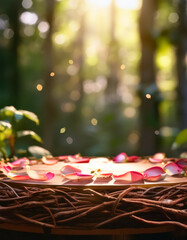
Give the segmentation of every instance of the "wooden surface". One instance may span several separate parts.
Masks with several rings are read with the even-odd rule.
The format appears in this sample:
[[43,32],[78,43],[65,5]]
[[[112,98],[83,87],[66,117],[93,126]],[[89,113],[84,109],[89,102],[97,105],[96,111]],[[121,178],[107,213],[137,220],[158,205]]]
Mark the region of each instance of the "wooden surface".
[[161,233],[168,232],[172,232],[177,230],[177,228],[173,226],[164,226],[145,228],[129,228],[109,229],[86,229],[66,228],[57,228],[49,229],[31,225],[25,224],[13,224],[3,223],[5,224],[0,224],[0,229],[10,230],[23,232],[42,233],[48,233],[58,235],[123,235],[140,234]]
[[[129,183],[121,181],[116,181],[112,178],[108,178],[101,180],[96,179],[94,176],[92,180],[76,180],[72,181],[65,178],[61,174],[60,170],[63,166],[68,164],[81,169],[83,173],[90,173],[95,170],[100,169],[106,172],[111,172],[115,174],[122,174],[129,171],[137,171],[141,173],[147,169],[156,166],[164,167],[164,163],[155,164],[151,163],[146,160],[143,160],[139,162],[129,163],[115,163],[111,160],[108,164],[104,163],[93,162],[88,164],[86,163],[73,164],[65,163],[61,161],[54,165],[46,165],[39,162],[35,165],[31,165],[31,169],[35,170],[40,173],[52,172],[56,175],[54,178],[48,181],[25,180],[21,181],[14,181],[10,179],[6,178],[0,179],[6,182],[21,184],[32,185],[55,186],[63,186],[61,185],[68,186],[83,186],[83,187],[87,186],[98,189],[101,188],[111,189],[111,188],[115,189],[123,187],[127,187],[131,185],[141,186],[148,187],[159,185],[170,185],[180,183],[187,183],[187,177],[182,177],[166,176],[163,180],[155,182],[143,182]],[[21,174],[26,170],[19,170],[18,172]]]

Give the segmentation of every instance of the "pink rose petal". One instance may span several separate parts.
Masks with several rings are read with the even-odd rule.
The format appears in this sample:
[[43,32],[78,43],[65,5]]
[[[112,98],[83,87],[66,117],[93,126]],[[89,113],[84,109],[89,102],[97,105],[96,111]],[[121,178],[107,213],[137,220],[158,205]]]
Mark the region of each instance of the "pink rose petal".
[[97,165],[98,164],[109,163],[109,159],[105,157],[94,157],[96,158],[91,158],[89,162],[91,164]]
[[52,179],[54,176],[54,174],[49,172],[49,173],[44,174],[38,173],[39,172],[33,170],[27,169],[27,173],[30,178],[35,180],[44,181]]
[[26,174],[22,175],[23,174],[18,174],[10,172],[7,174],[7,177],[11,178],[13,180],[27,180],[31,178]]
[[27,165],[29,164],[29,159],[25,157],[23,158],[21,158],[16,160],[11,163],[12,166],[15,167],[22,168]]
[[56,159],[47,159],[46,157],[42,157],[42,162],[47,165],[54,165],[58,163],[58,160]]
[[148,169],[145,171],[144,172],[144,180],[149,181],[158,181],[164,179],[164,178],[166,175],[165,171],[160,167],[156,166],[154,167],[152,167]]
[[127,159],[128,162],[136,162],[134,161],[138,160],[138,156],[128,156]]
[[70,180],[89,180],[93,178],[93,175],[89,174],[84,174],[77,172],[73,172],[75,173],[66,174],[65,177]]
[[97,178],[108,178],[112,176],[113,174],[114,173],[102,172],[98,172],[96,175]]
[[182,170],[182,168],[180,168],[176,163],[170,162],[172,163],[167,163],[169,164],[165,165],[164,169],[168,175],[172,176],[173,175],[181,174]]
[[68,156],[68,160],[72,163],[88,163],[90,159],[89,157],[82,157],[77,154],[77,155],[72,156]]
[[7,165],[2,165],[2,169],[1,167],[3,173],[4,173],[6,176],[8,172],[9,173],[12,169],[12,167]]
[[60,169],[62,175],[65,175],[79,172],[80,174],[81,170],[70,165],[66,165],[62,167],[61,170]]
[[162,162],[165,157],[165,154],[163,153],[158,153],[154,154],[151,158],[150,156],[149,161],[153,163],[157,163]]
[[176,162],[177,165],[181,168],[186,169],[187,167],[187,158],[183,158],[185,159],[178,159]]
[[123,174],[119,175],[113,175],[114,179],[117,180],[121,180],[131,183],[141,181],[143,179],[143,175],[141,173],[134,171],[130,171]]
[[128,156],[127,155],[127,154],[123,152],[117,155],[117,156],[113,158],[113,161],[117,163],[125,162],[126,161]]
[[45,174],[47,178],[47,180],[52,180],[50,179],[54,178],[55,174],[51,172],[49,172]]

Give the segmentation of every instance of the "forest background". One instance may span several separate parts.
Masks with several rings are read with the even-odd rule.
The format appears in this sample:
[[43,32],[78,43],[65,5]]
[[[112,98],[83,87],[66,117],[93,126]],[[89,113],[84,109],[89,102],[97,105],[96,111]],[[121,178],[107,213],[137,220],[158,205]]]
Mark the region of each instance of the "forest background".
[[[25,124],[25,129],[34,129],[43,139],[43,146],[49,150],[54,155],[72,154],[112,156],[124,151],[129,155],[150,155],[156,152],[165,152],[169,157],[179,153],[171,150],[171,145],[179,131],[187,127],[187,0],[181,0],[47,0],[2,0],[0,4],[0,108],[12,105],[18,109],[24,109],[33,112],[38,115],[40,122],[39,126]],[[16,143],[24,150],[32,140],[26,139]]]

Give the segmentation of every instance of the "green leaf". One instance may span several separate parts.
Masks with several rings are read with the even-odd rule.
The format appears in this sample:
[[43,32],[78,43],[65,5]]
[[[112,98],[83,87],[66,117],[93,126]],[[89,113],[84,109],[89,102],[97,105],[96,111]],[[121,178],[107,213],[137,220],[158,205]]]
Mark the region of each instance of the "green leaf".
[[16,109],[12,106],[7,106],[1,109],[0,110],[0,118],[2,119],[6,119],[8,117],[13,117],[15,112],[16,112]]
[[0,121],[0,132],[2,132],[6,130],[7,129],[11,129],[12,127],[12,125],[7,121]]
[[185,129],[181,131],[176,137],[172,146],[172,149],[176,149],[182,145],[182,144],[187,143],[187,129]]
[[[7,121],[0,121],[0,142],[3,141],[5,141],[6,138],[9,138],[12,133],[12,125]],[[4,144],[5,146],[5,143]]]
[[32,136],[30,137],[37,141],[41,143],[42,143],[42,140],[40,136],[33,131],[29,130],[25,130],[21,131],[17,131],[16,136],[19,137]]
[[37,146],[32,146],[28,147],[28,150],[31,155],[37,158],[40,158],[44,156],[51,156],[51,153],[47,150],[41,147]]
[[39,120],[37,116],[37,115],[32,112],[24,110],[19,110],[19,112],[21,112],[25,117],[34,122],[38,125],[39,124]]

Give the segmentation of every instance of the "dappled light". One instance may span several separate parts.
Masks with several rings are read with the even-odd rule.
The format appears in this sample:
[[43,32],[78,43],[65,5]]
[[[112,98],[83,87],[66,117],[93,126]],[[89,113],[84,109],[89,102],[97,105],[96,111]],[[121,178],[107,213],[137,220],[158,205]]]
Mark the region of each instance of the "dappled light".
[[[37,113],[41,119],[39,130],[44,140],[44,146],[56,155],[81,153],[87,155],[113,155],[124,151],[128,153],[147,155],[157,151],[170,152],[172,142],[181,128],[185,128],[187,123],[186,88],[186,47],[184,43],[186,39],[183,33],[185,14],[182,9],[186,5],[182,1],[128,0],[64,0],[36,1],[28,0],[16,1],[10,0],[10,5],[5,1],[1,1],[0,20],[0,58],[4,59],[0,69],[2,81],[0,91],[0,103],[1,107],[13,105],[18,108],[25,108]],[[12,13],[10,9],[16,9]]]

